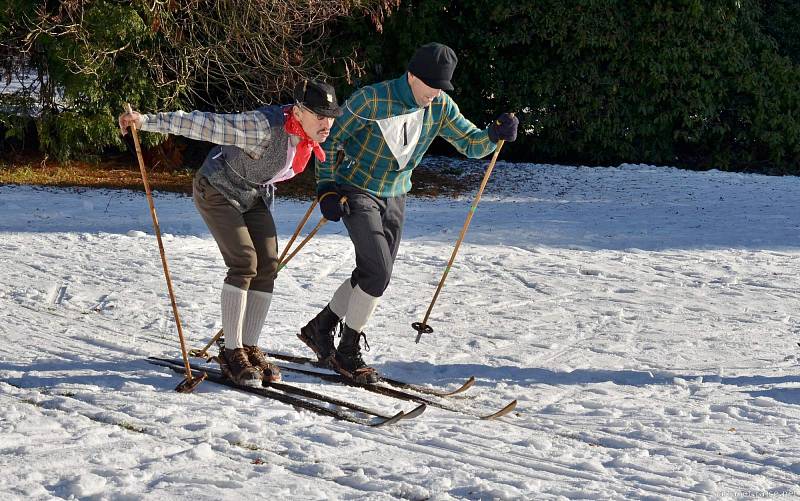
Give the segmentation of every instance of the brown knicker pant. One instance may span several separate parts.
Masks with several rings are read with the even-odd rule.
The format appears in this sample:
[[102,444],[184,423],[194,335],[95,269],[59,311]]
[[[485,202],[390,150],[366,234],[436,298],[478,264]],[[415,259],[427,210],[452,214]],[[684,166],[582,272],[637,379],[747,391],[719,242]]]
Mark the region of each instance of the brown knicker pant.
[[253,207],[243,213],[228,202],[226,198],[213,187],[204,176],[197,174],[193,180],[193,200],[200,214],[207,225],[218,246],[228,270],[224,282],[244,290],[251,290],[273,293],[275,273],[278,265],[278,253],[276,227],[271,213],[262,200]]

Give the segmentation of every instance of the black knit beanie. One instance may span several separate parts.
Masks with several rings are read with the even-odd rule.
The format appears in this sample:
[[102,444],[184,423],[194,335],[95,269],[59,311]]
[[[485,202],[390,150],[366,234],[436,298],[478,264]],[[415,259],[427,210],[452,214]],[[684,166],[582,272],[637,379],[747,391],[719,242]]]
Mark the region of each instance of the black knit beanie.
[[454,51],[447,46],[437,43],[429,43],[418,48],[408,64],[407,70],[421,80],[428,86],[432,88],[450,91],[454,89],[450,81],[458,61]]

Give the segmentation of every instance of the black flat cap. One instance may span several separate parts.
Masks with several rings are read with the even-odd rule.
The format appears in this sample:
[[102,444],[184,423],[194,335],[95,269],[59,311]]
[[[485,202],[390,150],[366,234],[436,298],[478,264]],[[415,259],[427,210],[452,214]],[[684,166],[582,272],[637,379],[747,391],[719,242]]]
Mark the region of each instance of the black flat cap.
[[326,83],[314,80],[302,80],[295,85],[294,92],[294,98],[295,102],[317,114],[328,117],[337,117],[342,115],[343,111],[338,105],[334,88],[330,85]]

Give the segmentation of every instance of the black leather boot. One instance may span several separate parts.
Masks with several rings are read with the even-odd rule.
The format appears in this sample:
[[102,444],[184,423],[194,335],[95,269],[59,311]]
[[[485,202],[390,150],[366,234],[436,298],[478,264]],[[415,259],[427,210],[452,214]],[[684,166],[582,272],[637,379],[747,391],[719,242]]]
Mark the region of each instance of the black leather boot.
[[332,368],[345,377],[359,384],[372,384],[378,382],[380,379],[376,370],[365,363],[362,357],[359,342],[363,336],[366,350],[369,350],[366,335],[362,332],[358,332],[345,325],[342,331],[342,337],[338,347],[332,360]]
[[340,323],[340,318],[327,306],[302,328],[298,336],[317,356],[321,364],[326,365],[330,365],[330,360],[335,352],[334,339],[334,333],[336,326]]

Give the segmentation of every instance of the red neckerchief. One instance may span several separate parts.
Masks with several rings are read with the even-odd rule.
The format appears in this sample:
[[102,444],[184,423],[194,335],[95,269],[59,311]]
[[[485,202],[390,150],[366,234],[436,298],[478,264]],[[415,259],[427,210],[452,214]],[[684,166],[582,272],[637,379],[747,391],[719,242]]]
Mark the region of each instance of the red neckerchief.
[[296,146],[296,150],[292,165],[292,169],[295,174],[301,173],[305,168],[311,155],[312,150],[317,160],[321,162],[325,161],[325,153],[317,142],[310,139],[298,121],[291,112],[291,106],[285,112],[286,117],[285,126],[286,132],[301,137],[300,143]]

